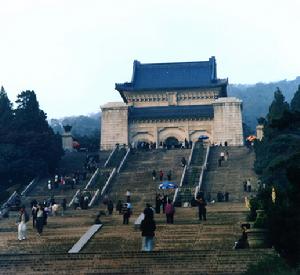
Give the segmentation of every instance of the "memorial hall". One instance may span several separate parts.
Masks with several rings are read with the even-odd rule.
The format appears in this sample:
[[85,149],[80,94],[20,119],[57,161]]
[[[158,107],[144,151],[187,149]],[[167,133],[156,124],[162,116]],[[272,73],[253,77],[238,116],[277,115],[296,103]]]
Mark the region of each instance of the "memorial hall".
[[211,56],[208,61],[164,63],[152,63],[144,64],[134,60],[132,78],[130,82],[120,83],[115,84],[115,88],[119,93],[124,102],[112,102],[101,106],[102,113],[101,130],[101,149],[112,149],[117,143],[135,146],[142,142],[152,144],[156,147],[166,144],[173,144],[198,140],[200,136],[205,136],[210,144],[226,143],[231,146],[238,146],[243,145],[242,114],[242,100],[227,96],[228,79],[218,79],[217,74],[216,58]]

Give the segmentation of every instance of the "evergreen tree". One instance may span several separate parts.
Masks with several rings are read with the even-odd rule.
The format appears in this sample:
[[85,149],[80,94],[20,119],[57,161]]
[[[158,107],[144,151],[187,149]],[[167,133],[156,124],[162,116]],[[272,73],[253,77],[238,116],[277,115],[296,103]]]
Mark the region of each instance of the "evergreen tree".
[[291,109],[291,111],[295,112],[299,112],[300,114],[300,86],[299,84],[298,89],[294,95],[293,99],[291,101],[291,105],[290,103]]
[[278,87],[274,94],[274,99],[269,108],[269,112],[267,116],[268,122],[272,124],[273,120],[277,120],[281,119],[284,113],[288,111],[289,111],[289,104],[286,102],[284,97],[282,93]]
[[10,128],[13,120],[13,115],[12,104],[8,98],[8,97],[2,85],[0,92],[0,143],[3,142],[5,142]]

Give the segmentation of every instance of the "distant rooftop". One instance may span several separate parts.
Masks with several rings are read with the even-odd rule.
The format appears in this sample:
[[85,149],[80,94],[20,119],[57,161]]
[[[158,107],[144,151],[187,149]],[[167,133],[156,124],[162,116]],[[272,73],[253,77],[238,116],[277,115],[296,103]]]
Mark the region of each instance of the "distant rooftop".
[[190,62],[164,63],[155,63],[143,64],[138,61],[134,61],[133,66],[133,73],[131,82],[127,82],[115,85],[116,90],[120,92],[127,91],[165,90],[207,88],[207,87],[226,86],[227,84],[227,79],[223,80],[217,78],[217,70],[215,57],[211,57],[208,61]]

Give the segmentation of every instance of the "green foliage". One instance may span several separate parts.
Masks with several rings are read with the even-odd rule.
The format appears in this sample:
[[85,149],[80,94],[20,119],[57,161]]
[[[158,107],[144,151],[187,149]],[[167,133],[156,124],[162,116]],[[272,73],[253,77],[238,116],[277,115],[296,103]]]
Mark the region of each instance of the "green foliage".
[[[300,227],[300,186],[299,182],[300,174],[300,117],[298,112],[290,111],[288,106],[281,92],[277,90],[274,96],[275,97],[264,125],[264,137],[262,142],[256,141],[255,146],[256,157],[255,166],[255,170],[260,176],[261,181],[266,185],[266,188],[260,190],[256,198],[261,204],[266,213],[266,225],[269,230],[271,240],[276,250],[292,265],[300,262],[300,241],[299,237]],[[275,188],[276,194],[275,204],[271,199],[272,188]],[[292,102],[297,102],[293,98]],[[295,97],[299,96],[296,92]]]
[[46,115],[43,111],[39,109],[39,105],[34,91],[25,91],[18,95],[16,110],[12,110],[12,105],[8,99],[4,89],[1,89],[0,96],[0,104],[1,108],[0,113],[0,171],[1,185],[7,185],[8,181],[10,186],[16,182],[21,182],[26,183],[34,177],[53,171],[57,166],[60,159],[63,153],[60,135],[55,134],[46,121]]
[[276,275],[294,275],[299,274],[296,269],[292,269],[292,268],[288,266],[284,260],[276,256],[270,256],[255,264],[251,265],[245,273],[242,274],[247,275]]
[[298,89],[295,94],[292,100],[291,101],[291,110],[294,112],[300,112],[300,86],[299,84]]

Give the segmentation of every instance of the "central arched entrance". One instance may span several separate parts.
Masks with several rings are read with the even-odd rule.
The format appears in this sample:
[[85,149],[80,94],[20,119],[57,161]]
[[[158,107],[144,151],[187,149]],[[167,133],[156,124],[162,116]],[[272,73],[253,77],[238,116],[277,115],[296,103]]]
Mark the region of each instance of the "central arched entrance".
[[180,144],[177,138],[173,137],[169,137],[165,140],[165,144],[168,149],[177,148],[181,147],[180,146]]

